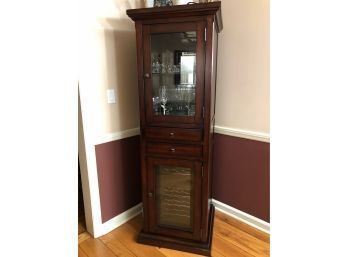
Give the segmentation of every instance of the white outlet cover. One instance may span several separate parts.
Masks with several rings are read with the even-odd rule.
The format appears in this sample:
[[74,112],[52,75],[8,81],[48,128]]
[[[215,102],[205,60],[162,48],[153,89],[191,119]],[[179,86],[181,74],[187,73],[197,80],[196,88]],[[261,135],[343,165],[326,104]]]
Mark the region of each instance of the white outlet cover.
[[107,89],[107,100],[109,104],[114,103],[116,102],[115,97],[115,93],[114,89]]

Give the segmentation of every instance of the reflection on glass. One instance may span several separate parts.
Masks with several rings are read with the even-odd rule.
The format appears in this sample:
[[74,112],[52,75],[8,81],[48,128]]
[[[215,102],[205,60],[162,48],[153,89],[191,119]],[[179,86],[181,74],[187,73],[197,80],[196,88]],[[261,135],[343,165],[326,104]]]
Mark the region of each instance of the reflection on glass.
[[191,85],[195,84],[195,72],[196,58],[195,53],[193,53],[183,52],[181,57],[180,60],[181,65],[180,82],[183,85]]
[[196,62],[196,31],[189,32],[154,34],[151,35],[152,84],[153,98],[153,114],[158,115],[195,116],[195,110]]
[[158,225],[167,227],[191,230],[192,228],[192,205],[191,201],[192,191],[192,172],[189,168],[166,166],[159,165],[161,166],[155,166],[156,176],[156,197],[157,219]]

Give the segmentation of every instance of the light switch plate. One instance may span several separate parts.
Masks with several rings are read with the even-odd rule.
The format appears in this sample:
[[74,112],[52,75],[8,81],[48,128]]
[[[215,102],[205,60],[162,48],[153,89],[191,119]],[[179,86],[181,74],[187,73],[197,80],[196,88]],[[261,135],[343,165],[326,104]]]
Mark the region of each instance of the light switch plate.
[[114,89],[107,89],[107,100],[109,104],[114,103],[116,102],[115,97],[115,93]]

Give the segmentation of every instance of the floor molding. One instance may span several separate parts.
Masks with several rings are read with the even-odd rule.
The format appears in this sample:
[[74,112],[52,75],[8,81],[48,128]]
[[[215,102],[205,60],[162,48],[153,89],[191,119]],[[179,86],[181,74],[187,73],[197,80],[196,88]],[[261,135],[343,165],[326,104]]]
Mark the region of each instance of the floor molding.
[[269,234],[270,234],[270,224],[258,218],[239,210],[235,208],[213,199],[212,201],[214,205],[217,210],[222,212],[245,223],[253,227]]
[[118,215],[106,222],[101,224],[99,227],[94,230],[94,235],[92,235],[96,238],[99,237],[108,233],[127,222],[142,212],[142,203],[139,203],[139,204]]
[[[269,234],[270,232],[270,224],[258,218],[237,209],[233,207],[227,205],[214,199],[212,201],[216,209],[253,227]],[[108,233],[127,222],[142,212],[142,203],[139,204],[120,214],[106,222],[95,228],[94,233],[95,238],[99,237]]]
[[215,125],[214,128],[214,133],[237,137],[249,139],[258,141],[267,142],[269,143],[270,141],[270,137],[268,133],[264,133],[252,131],[245,130],[227,127]]

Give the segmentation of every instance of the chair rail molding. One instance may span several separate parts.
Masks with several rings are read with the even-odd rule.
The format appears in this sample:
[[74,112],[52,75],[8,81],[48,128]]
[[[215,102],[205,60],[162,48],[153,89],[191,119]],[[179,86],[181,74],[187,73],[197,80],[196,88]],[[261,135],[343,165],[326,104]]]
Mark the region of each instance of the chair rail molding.
[[113,141],[122,139],[135,136],[140,134],[140,129],[141,128],[137,127],[129,129],[115,132],[114,132],[101,135],[98,136],[95,141],[95,145],[111,142]]
[[[216,133],[231,136],[248,139],[264,142],[270,142],[270,135],[267,133],[252,131],[234,128],[217,125],[215,125],[214,128],[214,133]],[[129,129],[105,134],[97,136],[96,140],[95,141],[95,145],[101,144],[130,137],[138,135],[140,135],[140,130],[139,126],[134,128]]]
[[270,136],[268,133],[264,133],[260,132],[246,130],[228,127],[217,125],[215,125],[214,128],[214,133],[237,137],[248,139],[265,142],[270,142]]

